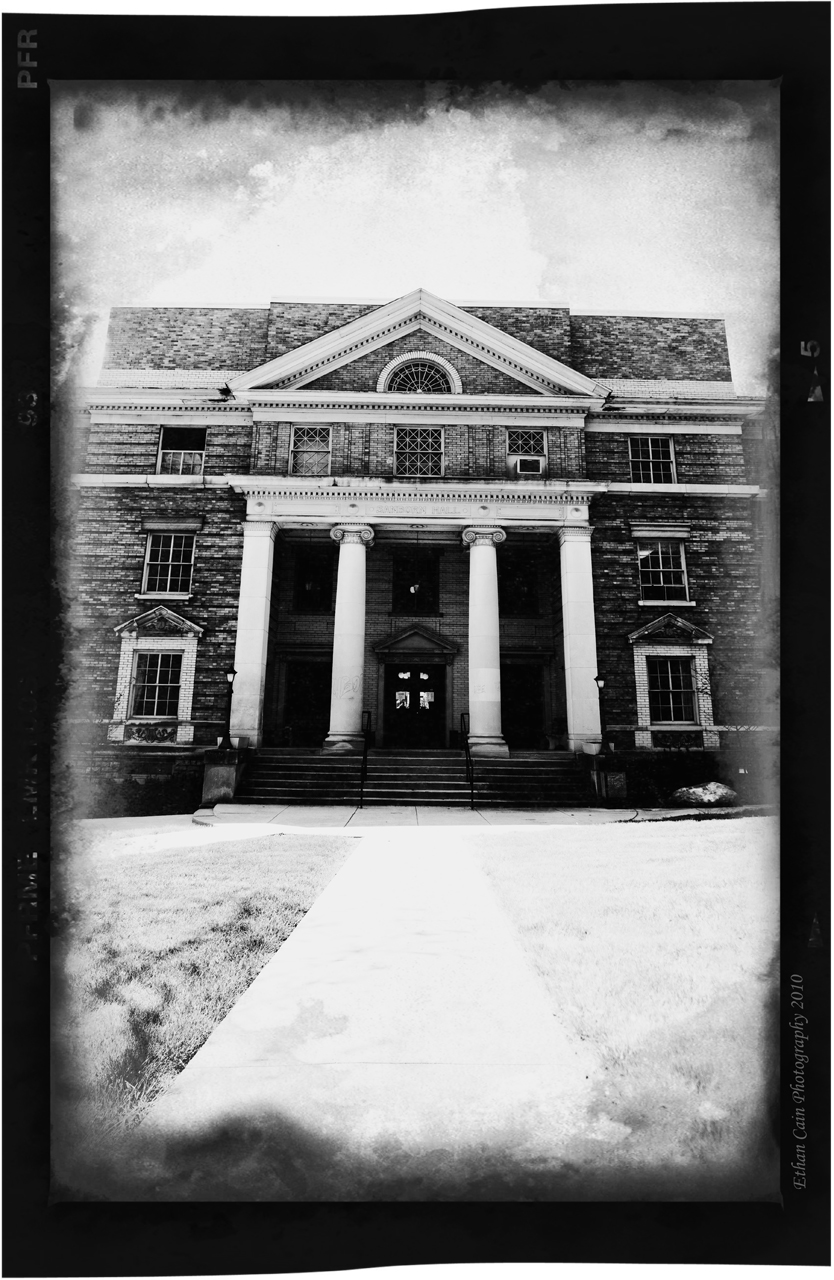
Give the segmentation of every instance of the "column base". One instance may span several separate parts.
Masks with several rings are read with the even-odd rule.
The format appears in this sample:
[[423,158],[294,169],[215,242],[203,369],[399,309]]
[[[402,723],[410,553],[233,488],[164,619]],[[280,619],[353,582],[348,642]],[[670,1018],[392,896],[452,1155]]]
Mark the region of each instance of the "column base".
[[469,742],[470,752],[473,757],[509,757],[509,749],[502,735],[469,735]]
[[345,734],[329,734],[322,746],[322,752],[330,754],[362,754],[364,747],[364,737],[361,733],[357,734],[343,733]]

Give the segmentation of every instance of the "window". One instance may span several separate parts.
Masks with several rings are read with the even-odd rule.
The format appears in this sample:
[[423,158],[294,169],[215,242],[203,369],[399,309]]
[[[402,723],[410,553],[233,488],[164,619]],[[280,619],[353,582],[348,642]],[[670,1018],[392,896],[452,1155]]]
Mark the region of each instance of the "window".
[[334,554],[331,550],[310,550],[298,549],[295,554],[293,608],[296,613],[332,613],[333,603]]
[[637,543],[641,596],[643,601],[684,601],[688,599],[685,561],[682,540],[642,542]]
[[395,474],[402,476],[442,475],[443,449],[443,428],[397,428],[395,434]]
[[182,662],[182,653],[164,652],[140,652],[136,653],[136,663],[131,714],[136,717],[177,717],[179,704]]
[[326,475],[330,473],[331,431],[329,427],[294,427],[293,433],[290,462],[290,473],[297,475]]
[[185,594],[190,593],[194,553],[194,534],[155,533],[148,536],[143,592],[148,593]]
[[507,453],[512,456],[523,455],[544,456],[545,450],[544,431],[532,430],[507,430]]
[[692,668],[692,659],[688,657],[680,658],[648,656],[646,660],[647,666],[650,718],[652,723],[696,723],[694,686]]
[[207,430],[200,428],[185,428],[163,427],[161,431],[157,472],[166,475],[202,475],[204,468]]
[[419,615],[436,615],[439,611],[439,558],[436,552],[418,550],[393,553],[393,568],[392,612],[396,614]]
[[631,481],[637,483],[661,483],[668,484],[675,483],[674,462],[671,437],[630,437],[629,443],[630,449]]
[[539,588],[539,561],[536,552],[508,550],[501,548],[497,556],[498,571],[499,613],[505,617],[534,617],[540,615]]
[[428,360],[416,359],[399,365],[388,380],[386,390],[390,392],[397,392],[419,394],[448,394],[452,390],[449,378],[440,366]]

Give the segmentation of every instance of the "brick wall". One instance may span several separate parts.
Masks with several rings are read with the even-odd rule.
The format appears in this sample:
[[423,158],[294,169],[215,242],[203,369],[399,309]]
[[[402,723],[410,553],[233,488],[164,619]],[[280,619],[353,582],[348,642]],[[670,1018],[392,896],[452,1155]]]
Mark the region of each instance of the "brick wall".
[[[145,421],[134,423],[92,423],[89,430],[85,468],[90,473],[140,473],[151,474],[156,473],[161,427],[160,422]],[[241,474],[249,471],[252,445],[252,425],[239,418],[217,414],[212,416],[207,425],[206,450],[204,471],[206,475]],[[176,427],[176,423],[165,424]]]
[[142,518],[204,518],[203,530],[197,536],[191,600],[170,601],[170,609],[205,629],[198,646],[192,717],[196,720],[222,720],[225,713],[225,668],[234,656],[245,499],[229,491],[149,491],[96,489],[81,491],[73,528],[72,566],[65,584],[66,616],[71,629],[67,641],[77,683],[76,713],[108,720],[113,714],[121,641],[112,628],[166,601],[135,599],[141,589],[147,534],[141,527]]
[[432,352],[447,359],[457,371],[461,379],[463,394],[511,394],[539,395],[537,391],[423,330],[399,338],[304,385],[306,390],[376,391],[379,377],[382,371],[391,360],[410,351],[423,350]]
[[571,315],[571,354],[567,364],[591,378],[706,380],[729,380],[731,376],[724,322],[718,319]]
[[321,302],[272,302],[269,311],[264,362],[274,359],[331,332],[372,311],[379,309],[378,304]]
[[[677,482],[682,483],[736,484],[747,482],[742,436],[674,434],[671,438],[675,460]],[[631,481],[629,433],[589,432],[584,435],[588,479],[627,482]],[[647,424],[646,435],[652,435],[651,425]]]
[[548,356],[566,364],[570,363],[571,353],[570,330],[570,314],[568,308],[483,306],[461,308],[466,312],[506,333]]
[[715,637],[709,653],[714,723],[761,723],[762,710],[758,694],[763,644],[759,571],[760,544],[750,499],[679,498],[674,495],[628,495],[597,497],[591,506],[592,550],[599,668],[606,674],[605,703],[607,723],[636,724],[636,705],[633,654],[627,635],[668,612],[676,613],[675,602],[641,607],[636,545],[630,533],[630,522],[682,521],[690,524],[690,536],[684,544],[690,596],[697,606],[679,608],[679,616]]
[[[265,308],[112,308],[104,368],[208,369],[252,369],[379,308],[368,303],[281,303]],[[570,315],[566,308],[470,307],[467,312],[593,378],[727,380],[731,377],[723,321],[716,319]]]
[[114,307],[111,311],[104,368],[131,369],[149,368],[164,369],[252,369],[265,362],[268,311],[264,309],[158,307],[139,308]]

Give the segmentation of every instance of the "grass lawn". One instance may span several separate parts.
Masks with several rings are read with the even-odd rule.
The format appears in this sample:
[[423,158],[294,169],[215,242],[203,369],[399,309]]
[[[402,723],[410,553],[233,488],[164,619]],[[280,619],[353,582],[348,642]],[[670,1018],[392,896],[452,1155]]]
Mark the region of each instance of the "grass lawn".
[[197,831],[164,840],[152,832],[125,840],[111,834],[76,834],[71,848],[58,863],[59,934],[54,940],[54,1147],[58,1176],[71,1180],[71,1165],[118,1151],[119,1138],[138,1122],[158,1092],[182,1069],[298,923],[355,845],[346,836],[280,835],[213,840]]
[[775,957],[778,940],[778,843],[774,819],[551,828],[547,833],[514,832],[512,841],[479,842],[478,856],[534,967],[544,980],[559,1022],[598,1050],[602,1065],[586,1130],[572,1154],[578,1165],[600,1167],[602,1181],[627,1177],[631,1198],[644,1173],[648,1194],[661,1175],[674,1199],[675,1181],[686,1199],[687,1178],[710,1176],[720,1199],[720,1180],[775,1192],[775,1147],[768,1121],[778,1056],[774,1024],[778,1004]]

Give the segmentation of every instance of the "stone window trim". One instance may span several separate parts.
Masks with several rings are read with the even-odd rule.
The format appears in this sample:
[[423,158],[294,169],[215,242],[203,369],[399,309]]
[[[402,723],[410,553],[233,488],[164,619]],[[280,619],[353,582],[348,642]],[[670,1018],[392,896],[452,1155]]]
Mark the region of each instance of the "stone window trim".
[[[108,741],[116,743],[154,743],[154,728],[158,727],[160,732],[170,730],[170,737],[155,739],[186,745],[193,743],[194,727],[191,718],[198,643],[204,629],[189,622],[163,607],[159,607],[114,629],[121,634],[121,647],[113,715],[108,728]],[[138,653],[178,653],[182,658],[177,712],[176,717],[166,716],[152,717],[132,715],[137,659]],[[146,727],[134,734],[130,731],[133,724]],[[148,626],[153,631],[143,631]]]
[[463,390],[461,380],[457,371],[449,361],[433,352],[421,350],[413,350],[397,356],[384,367],[379,376],[376,389],[378,393],[385,393],[388,389],[388,383],[396,372],[404,365],[413,361],[428,362],[438,367],[448,378],[452,394],[461,395]]
[[629,435],[629,446],[630,479],[632,483],[655,483],[677,484],[674,444],[672,434],[654,435],[648,433],[644,435]]
[[[704,750],[719,748],[719,733],[713,729],[714,723],[707,647],[712,639],[702,640],[689,644],[676,641],[651,643],[648,639],[633,641],[633,648],[637,710],[637,722],[640,727],[635,733],[635,748],[652,749],[652,730],[676,732],[698,730],[702,732]],[[696,720],[692,723],[672,725],[667,722],[653,723],[651,717],[648,664],[649,657],[690,658],[693,666],[693,686]]]

